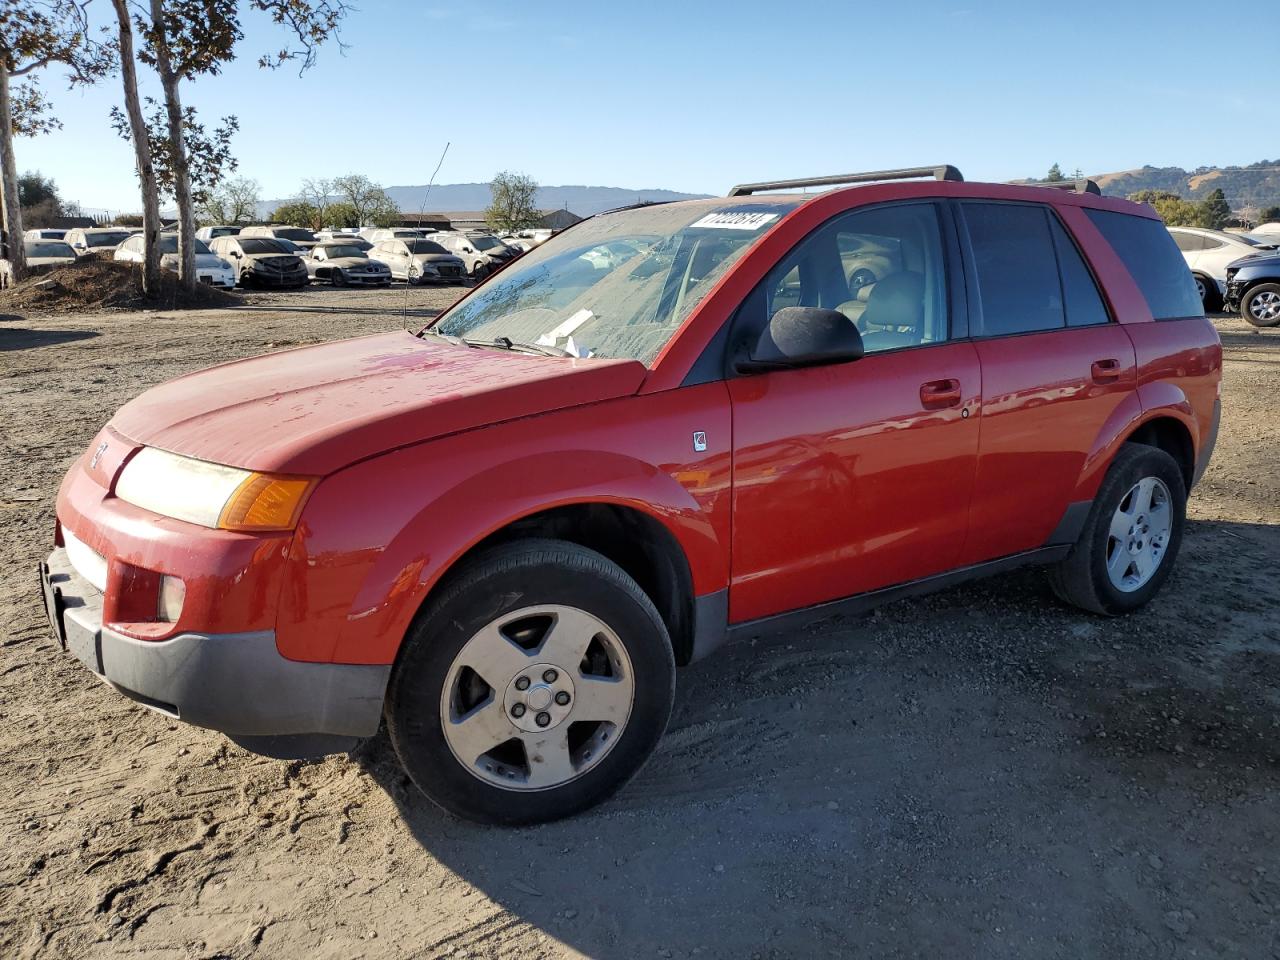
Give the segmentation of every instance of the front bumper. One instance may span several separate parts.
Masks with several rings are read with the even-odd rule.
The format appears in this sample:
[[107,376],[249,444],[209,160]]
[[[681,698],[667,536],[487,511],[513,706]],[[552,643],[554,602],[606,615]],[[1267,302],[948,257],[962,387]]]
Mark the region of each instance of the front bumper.
[[293,661],[279,655],[273,631],[232,634],[183,633],[163,641],[135,640],[103,624],[103,595],[76,571],[63,548],[57,548],[40,567],[41,586],[50,623],[59,645],[119,692],[168,716],[225,733],[247,748],[275,756],[301,756],[349,749],[358,738],[373,735],[377,730],[391,665],[324,664]]
[[254,284],[267,287],[290,287],[303,286],[309,283],[311,279],[304,268],[303,270],[286,273],[271,271],[254,270],[245,275]]

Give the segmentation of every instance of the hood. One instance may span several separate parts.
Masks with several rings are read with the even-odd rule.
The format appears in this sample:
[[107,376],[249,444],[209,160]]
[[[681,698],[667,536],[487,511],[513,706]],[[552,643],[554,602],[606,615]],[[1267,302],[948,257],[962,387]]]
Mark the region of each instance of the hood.
[[461,265],[465,262],[460,258],[451,254],[413,254],[416,263],[436,263]]
[[56,256],[54,257],[28,257],[26,262],[30,266],[40,266],[61,265],[75,262],[77,258],[74,256]]
[[382,262],[366,257],[340,257],[316,262],[339,267],[344,269],[370,267],[377,269],[381,268],[385,266]]
[[251,262],[264,262],[280,261],[282,265],[286,264],[290,266],[302,263],[302,258],[293,253],[281,252],[262,253],[244,254],[244,258]]
[[1260,267],[1269,268],[1280,267],[1280,252],[1271,251],[1246,256],[1233,261],[1227,265],[1227,269]]
[[129,440],[204,460],[253,470],[322,475],[381,452],[471,428],[633,394],[640,388],[647,371],[643,364],[632,360],[575,360],[466,348],[418,338],[406,330],[302,348],[229,363],[184,376],[149,390],[120,409],[109,425]]

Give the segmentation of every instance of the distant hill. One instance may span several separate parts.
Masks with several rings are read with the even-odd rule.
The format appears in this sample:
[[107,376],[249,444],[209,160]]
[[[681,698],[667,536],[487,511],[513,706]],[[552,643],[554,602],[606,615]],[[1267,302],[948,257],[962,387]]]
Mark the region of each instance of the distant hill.
[[1250,207],[1265,207],[1280,204],[1280,160],[1263,161],[1243,167],[1200,167],[1190,171],[1177,167],[1161,167],[1145,166],[1138,169],[1092,175],[1105,195],[1122,197],[1141,190],[1160,190],[1175,193],[1187,199],[1200,200],[1219,187],[1234,210]]
[[[661,201],[700,198],[708,195],[684,193],[660,189],[635,189],[601,186],[564,185],[539,187],[536,204],[543,210],[566,208],[579,216],[588,216],[613,208],[642,201]],[[426,185],[391,186],[384,189],[403,212],[447,212],[484,210],[491,201],[489,183],[464,183],[460,184],[439,184],[432,186],[428,197]],[[259,212],[264,216],[286,200],[263,201]]]

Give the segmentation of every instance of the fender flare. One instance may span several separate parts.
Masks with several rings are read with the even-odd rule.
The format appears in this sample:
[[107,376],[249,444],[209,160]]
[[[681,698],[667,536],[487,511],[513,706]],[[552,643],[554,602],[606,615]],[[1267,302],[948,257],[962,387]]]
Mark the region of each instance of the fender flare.
[[1140,386],[1115,408],[1100,430],[1085,459],[1072,501],[1077,502],[1093,499],[1110,464],[1120,446],[1147,423],[1160,419],[1174,419],[1186,429],[1191,439],[1193,463],[1201,447],[1199,429],[1191,403],[1181,388],[1175,383],[1168,381],[1153,381]]
[[[489,466],[450,485],[417,506],[361,572],[359,585],[341,610],[331,608],[335,629],[328,655],[311,638],[304,656],[344,663],[392,663],[411,622],[437,585],[478,545],[496,533],[524,519],[564,506],[606,504],[632,509],[663,526],[678,547],[689,570],[695,596],[723,589],[728,585],[728,545],[718,536],[704,508],[675,476],[631,456],[610,452],[576,450],[571,452],[572,473],[564,470],[565,450],[535,454]],[[293,638],[282,638],[282,652],[297,657]],[[306,571],[309,562],[295,540],[295,558]]]

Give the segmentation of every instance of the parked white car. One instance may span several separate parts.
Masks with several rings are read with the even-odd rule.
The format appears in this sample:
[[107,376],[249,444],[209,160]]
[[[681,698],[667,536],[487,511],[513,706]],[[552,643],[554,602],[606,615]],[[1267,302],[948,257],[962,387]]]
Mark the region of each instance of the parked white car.
[[207,243],[219,237],[226,236],[233,236],[238,235],[243,228],[239,225],[207,225],[198,229],[195,234],[196,238]]
[[243,227],[237,235],[246,238],[270,238],[289,241],[294,246],[304,251],[308,250],[319,242],[316,236],[311,230],[297,226],[283,225],[268,225]]
[[424,236],[421,230],[414,228],[366,228],[361,231],[361,235],[372,243],[376,244],[386,240],[397,239],[418,239]]
[[456,233],[433,233],[427,239],[440,245],[463,261],[467,272],[472,278],[479,280],[518,256],[519,252],[507,246],[491,234],[480,232]]
[[37,228],[24,230],[23,239],[27,241],[51,240],[60,241],[65,240],[67,229]]
[[66,243],[59,239],[33,239],[29,238],[24,240],[24,248],[28,267],[33,269],[40,268],[50,268],[75,262],[77,258],[75,251]]
[[78,257],[89,255],[99,255],[105,258],[120,244],[132,235],[129,228],[117,227],[113,228],[75,228],[68,230],[63,238],[75,251]]
[[[202,240],[196,239],[194,243],[196,252],[195,261],[198,281],[225,289],[232,289],[236,283],[236,270],[232,264],[212,252]],[[160,237],[161,265],[162,269],[177,271],[179,266],[178,237],[177,233],[162,233]],[[114,259],[118,261],[140,263],[144,261],[144,236],[138,235],[125,240],[115,251]]]
[[1195,279],[1198,291],[1206,310],[1216,309],[1221,305],[1227,282],[1226,270],[1228,265],[1240,259],[1269,252],[1260,242],[1250,236],[1207,229],[1183,227],[1169,227],[1169,232],[1173,237]]

